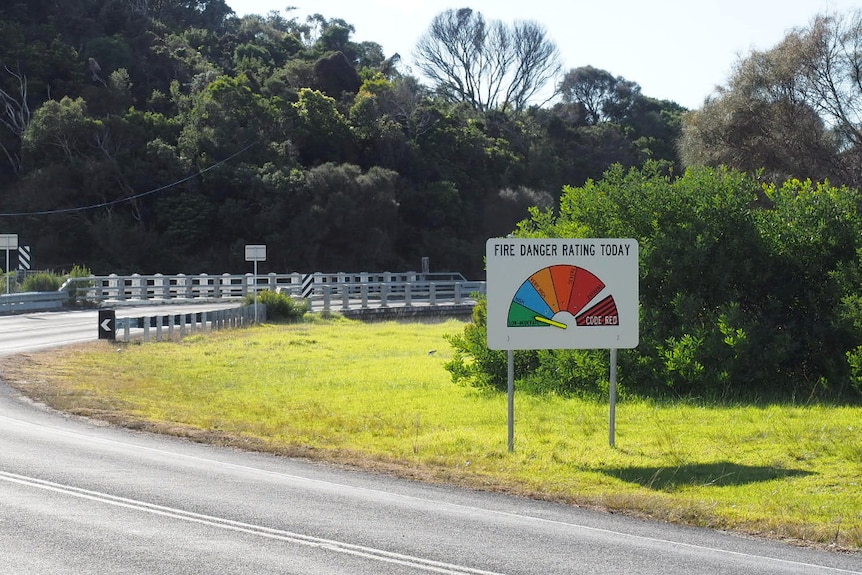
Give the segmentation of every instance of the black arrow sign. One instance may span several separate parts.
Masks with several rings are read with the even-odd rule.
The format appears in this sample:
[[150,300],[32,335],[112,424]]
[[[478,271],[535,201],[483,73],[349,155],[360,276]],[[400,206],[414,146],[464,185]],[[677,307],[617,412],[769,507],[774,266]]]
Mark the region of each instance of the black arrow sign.
[[116,323],[115,310],[99,310],[98,315],[98,339],[116,340]]

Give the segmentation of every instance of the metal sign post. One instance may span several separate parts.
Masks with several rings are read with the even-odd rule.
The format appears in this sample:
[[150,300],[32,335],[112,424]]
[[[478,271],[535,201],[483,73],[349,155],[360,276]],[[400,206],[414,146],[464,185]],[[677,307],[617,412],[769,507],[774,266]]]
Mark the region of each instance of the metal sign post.
[[17,234],[0,234],[0,249],[6,250],[6,265],[3,272],[6,274],[6,294],[10,293],[9,271],[10,263],[10,251],[18,249],[18,238]]
[[610,349],[610,377],[609,400],[610,404],[609,427],[609,445],[615,448],[615,427],[616,413],[617,375],[617,349]]
[[266,245],[245,245],[245,260],[254,262],[254,292],[253,290],[254,305],[255,323],[259,322],[258,321],[257,292],[258,261],[266,261]]
[[508,395],[508,452],[514,452],[514,354],[513,350],[508,350],[508,358],[507,362],[508,366],[508,381],[507,383]]
[[487,282],[487,341],[489,349],[508,350],[509,428],[509,452],[514,450],[514,371],[513,350],[552,349],[610,349],[610,445],[614,447],[617,373],[617,350],[637,347],[639,336],[638,275],[639,247],[635,239],[591,238],[554,238],[542,239],[497,238],[488,240],[486,247]]

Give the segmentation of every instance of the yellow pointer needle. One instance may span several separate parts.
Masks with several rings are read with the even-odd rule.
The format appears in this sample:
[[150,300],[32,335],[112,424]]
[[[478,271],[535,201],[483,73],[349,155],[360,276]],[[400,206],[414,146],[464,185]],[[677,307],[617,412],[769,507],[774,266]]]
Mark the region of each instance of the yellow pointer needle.
[[534,318],[535,320],[558,328],[565,329],[567,328],[567,324],[562,323],[557,321],[540,316],[535,316]]

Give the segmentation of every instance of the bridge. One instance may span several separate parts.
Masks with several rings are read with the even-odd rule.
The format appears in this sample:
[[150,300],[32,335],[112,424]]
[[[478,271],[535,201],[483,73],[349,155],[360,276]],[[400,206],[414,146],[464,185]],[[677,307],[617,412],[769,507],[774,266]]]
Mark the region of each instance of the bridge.
[[469,313],[475,304],[477,294],[486,294],[485,281],[468,281],[459,273],[378,272],[340,273],[297,273],[256,275],[252,274],[192,275],[141,274],[96,276],[70,278],[63,283],[57,292],[0,295],[0,313],[11,313],[62,308],[69,300],[84,301],[103,307],[175,302],[188,303],[230,299],[243,300],[249,295],[265,290],[281,293],[307,301],[313,313],[339,313],[349,316],[382,316],[457,313]]

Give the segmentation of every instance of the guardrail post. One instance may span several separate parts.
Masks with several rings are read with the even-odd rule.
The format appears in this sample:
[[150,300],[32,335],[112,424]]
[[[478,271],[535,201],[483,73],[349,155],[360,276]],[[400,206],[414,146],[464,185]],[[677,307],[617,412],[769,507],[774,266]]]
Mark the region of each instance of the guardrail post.
[[342,303],[342,310],[349,310],[350,306],[350,285],[345,283],[341,285]]
[[380,307],[388,307],[388,283],[380,283]]
[[153,297],[161,296],[164,299],[169,299],[170,295],[169,282],[162,273],[156,273],[153,277]]
[[412,296],[411,292],[412,284],[408,282],[404,284],[405,292],[404,299],[404,303],[405,307],[412,307],[411,296]]
[[124,279],[120,279],[116,274],[110,274],[108,282],[108,292],[110,296],[110,289],[113,288],[114,290],[114,297],[119,300],[125,300],[125,292]]
[[323,312],[326,314],[330,313],[331,295],[331,286],[328,284],[326,284],[322,286],[323,288]]
[[133,274],[123,281],[123,291],[126,292],[126,287],[128,287],[128,295],[129,299],[144,299],[144,292],[141,280],[139,274]]
[[461,288],[461,283],[457,281],[454,285],[454,296],[455,304],[458,305],[462,303]]

